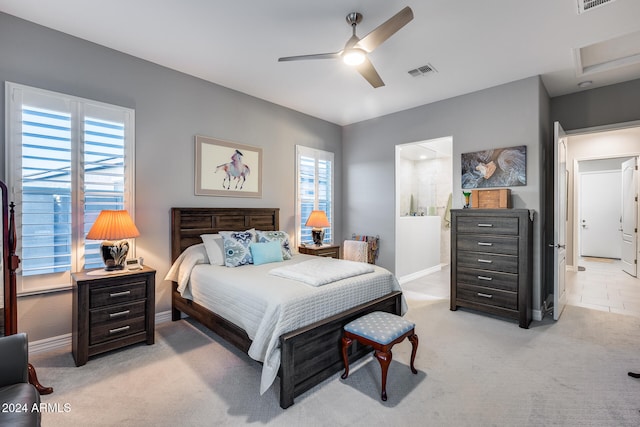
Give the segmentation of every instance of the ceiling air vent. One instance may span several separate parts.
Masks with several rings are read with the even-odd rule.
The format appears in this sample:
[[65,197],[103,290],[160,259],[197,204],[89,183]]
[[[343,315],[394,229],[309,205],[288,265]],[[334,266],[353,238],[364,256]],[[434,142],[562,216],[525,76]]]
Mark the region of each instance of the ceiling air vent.
[[437,71],[431,64],[427,64],[414,69],[408,71],[408,72],[411,76],[416,77],[437,72]]
[[583,13],[605,5],[611,3],[616,0],[578,0],[578,15]]

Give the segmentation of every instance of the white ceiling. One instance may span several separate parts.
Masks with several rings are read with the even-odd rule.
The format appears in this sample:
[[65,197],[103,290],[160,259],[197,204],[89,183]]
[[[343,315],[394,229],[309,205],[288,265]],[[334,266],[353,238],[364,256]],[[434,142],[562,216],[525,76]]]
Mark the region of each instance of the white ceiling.
[[[540,74],[551,97],[576,92],[580,81],[593,80],[592,88],[640,78],[640,65],[636,63],[615,69],[576,77],[575,50],[640,30],[640,0],[618,0],[579,15],[576,0],[403,0],[332,0],[312,1],[288,0],[0,0],[1,11],[293,109],[341,125],[348,124]],[[345,19],[348,12],[357,11],[365,16],[356,33],[362,37],[407,5],[413,9],[414,19],[368,56],[387,85],[375,90],[354,70],[336,60],[320,60],[278,63],[278,57],[340,51],[352,32]],[[412,78],[407,71],[430,63],[438,73]]]

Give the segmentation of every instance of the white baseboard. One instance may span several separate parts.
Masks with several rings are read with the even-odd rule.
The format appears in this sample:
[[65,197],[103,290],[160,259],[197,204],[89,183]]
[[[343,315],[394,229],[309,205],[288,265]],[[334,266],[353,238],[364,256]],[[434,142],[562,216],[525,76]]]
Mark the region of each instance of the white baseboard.
[[[42,353],[63,348],[70,348],[72,343],[72,334],[68,333],[54,337],[42,339],[37,341],[29,342],[29,354],[35,354]],[[171,309],[166,311],[155,313],[155,324],[158,324],[171,321]]]
[[28,347],[29,354],[36,354],[67,347],[67,348],[71,348],[72,338],[72,333],[65,334],[32,342],[29,342],[29,349]]
[[398,281],[401,285],[405,283],[425,276],[439,271],[447,264],[439,264],[439,265],[415,272],[398,278]]

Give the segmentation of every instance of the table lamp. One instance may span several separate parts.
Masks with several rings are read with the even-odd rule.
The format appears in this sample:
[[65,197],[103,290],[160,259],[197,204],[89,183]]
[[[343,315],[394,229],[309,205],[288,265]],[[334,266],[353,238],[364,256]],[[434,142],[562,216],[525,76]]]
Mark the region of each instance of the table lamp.
[[313,210],[306,221],[305,226],[312,227],[312,235],[313,241],[316,246],[321,246],[324,238],[324,227],[330,227],[330,224],[326,215],[324,211],[320,210]]
[[101,244],[101,254],[107,271],[120,270],[124,269],[124,264],[129,248],[129,242],[125,239],[138,237],[140,233],[126,210],[102,210],[85,238],[92,240],[104,240]]

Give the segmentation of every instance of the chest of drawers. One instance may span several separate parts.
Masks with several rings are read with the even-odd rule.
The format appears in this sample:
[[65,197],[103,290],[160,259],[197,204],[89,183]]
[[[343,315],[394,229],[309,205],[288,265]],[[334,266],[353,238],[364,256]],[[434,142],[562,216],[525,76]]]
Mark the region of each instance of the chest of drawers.
[[141,270],[130,272],[126,271],[105,274],[103,270],[72,273],[73,286],[72,352],[77,367],[86,364],[90,356],[139,342],[154,343],[155,310],[155,270],[146,266]]
[[531,321],[532,266],[532,246],[533,212],[525,209],[453,209],[451,213],[451,310],[464,307],[517,320],[521,328],[528,328]]

